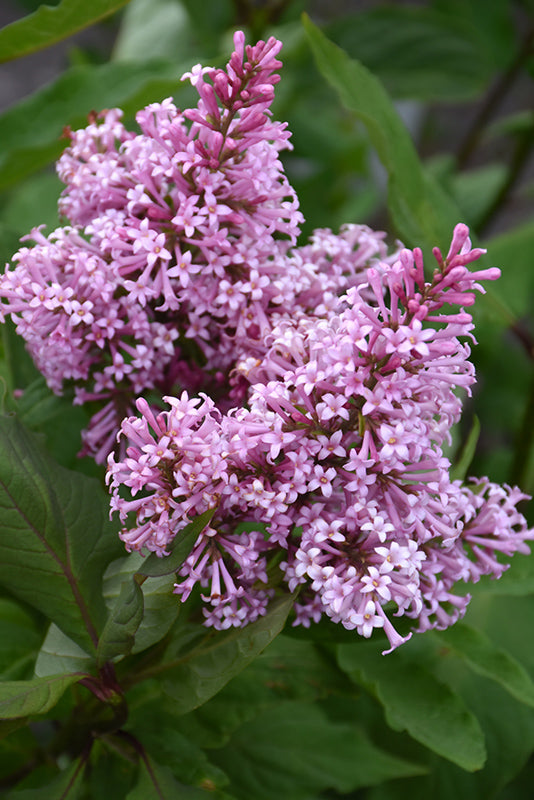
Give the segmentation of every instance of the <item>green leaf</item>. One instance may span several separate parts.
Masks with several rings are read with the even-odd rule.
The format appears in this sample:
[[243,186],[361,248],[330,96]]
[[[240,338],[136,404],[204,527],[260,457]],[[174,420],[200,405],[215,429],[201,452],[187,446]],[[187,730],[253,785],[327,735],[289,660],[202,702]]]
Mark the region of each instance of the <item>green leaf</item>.
[[72,640],[61,631],[53,622],[49,628],[38,655],[35,665],[35,675],[40,678],[60,673],[89,671],[94,664],[94,658],[89,655]]
[[126,728],[136,738],[142,741],[144,747],[150,753],[157,753],[158,761],[171,769],[177,779],[188,785],[197,786],[210,785],[214,788],[221,788],[229,782],[220,769],[209,762],[204,748],[208,745],[206,740],[199,742],[192,737],[192,721],[190,716],[176,716],[169,712],[167,704],[163,704],[161,698],[151,694],[147,703],[132,704]]
[[[152,578],[142,583],[144,610],[142,622],[136,633],[132,652],[137,653],[142,651],[161,640],[169,631],[178,617],[181,605],[180,601],[173,593],[175,579],[173,575],[159,578]],[[127,579],[132,579],[146,560],[138,553],[132,553],[126,557],[113,562],[106,571],[104,578],[104,595],[109,608],[119,595],[122,583]]]
[[502,163],[494,163],[452,175],[448,186],[462,214],[462,219],[467,224],[476,228],[506,180],[508,172],[506,164]]
[[178,658],[173,662],[163,664],[162,669],[166,670],[172,668],[163,685],[164,691],[176,702],[179,713],[185,713],[200,706],[212,697],[236,675],[255,659],[258,654],[276,637],[283,627],[294,601],[293,595],[280,598],[271,603],[266,615],[245,627],[226,632],[214,632],[207,643],[202,644],[184,656]]
[[26,681],[12,681],[0,683],[0,719],[10,719],[38,714],[43,714],[50,710],[57,702],[69,686],[79,681],[82,675],[78,674],[62,674],[54,676],[49,676]]
[[114,749],[115,742],[108,742],[102,739],[95,741],[91,750],[90,769],[87,779],[87,799],[95,798],[101,800],[108,798],[115,800],[125,800],[127,794],[135,784],[137,776],[131,762]]
[[[17,602],[6,599],[0,599],[0,677],[5,680],[18,680],[31,677],[33,663],[39,648],[42,636],[30,615],[23,610]],[[59,672],[63,670],[55,670]]]
[[[80,431],[89,424],[89,416],[87,408],[72,405],[72,399],[64,396],[60,397],[52,393],[42,375],[25,387],[21,395],[12,403],[13,409],[23,424],[33,431],[45,437],[47,452],[63,466],[87,474],[91,477],[103,478],[104,469],[89,458],[82,459],[78,457],[82,443]],[[15,347],[11,360],[16,359],[19,355],[19,347]],[[12,371],[15,375],[20,369],[20,358]],[[22,344],[22,339],[14,334],[18,345]]]
[[389,175],[389,204],[396,227],[407,243],[427,247],[438,246],[443,248],[447,246],[455,224],[460,221],[459,213],[452,201],[429,175],[424,172],[411,139],[381,82],[360,63],[351,59],[339,48],[327,39],[305,14],[303,21],[319,70],[338,93],[343,104],[363,122],[380,159]]
[[176,781],[171,770],[167,767],[159,765],[150,756],[145,756],[141,762],[138,782],[135,788],[127,795],[126,800],[208,800],[213,795],[198,788],[184,786]]
[[16,790],[10,793],[5,800],[78,800],[82,795],[84,771],[86,760],[84,757],[74,762],[50,783],[39,788]]
[[474,456],[480,433],[480,422],[476,415],[473,419],[473,423],[470,431],[455,462],[450,471],[451,480],[464,480],[466,476]]
[[159,577],[169,575],[177,572],[192,549],[198,537],[207,525],[215,513],[215,509],[211,509],[202,513],[180,531],[168,547],[170,554],[165,557],[160,557],[153,553],[144,560],[137,574],[146,577]]
[[[57,206],[58,196],[64,187],[58,176],[54,173],[46,171],[21,184],[14,189],[2,211],[2,216],[4,223],[21,236],[27,234],[30,229],[39,225],[44,225],[50,230],[59,226],[59,220]],[[5,256],[10,258],[15,249]]]
[[353,645],[339,645],[338,650],[338,660],[341,667],[354,681],[370,689],[384,707],[388,722],[394,730],[407,730],[412,737],[440,755],[454,762],[466,770],[479,770],[485,761],[484,737],[477,720],[466,707],[461,697],[450,688],[436,679],[430,672],[418,664],[404,660],[398,651],[385,658],[377,652],[376,645],[357,642]]
[[[226,744],[234,731],[266,709],[289,699],[310,702],[314,702],[340,694],[346,701],[347,694],[354,695],[354,689],[348,678],[338,667],[329,654],[325,654],[322,649],[308,642],[298,641],[282,633],[259,655],[212,698],[194,711],[183,716],[170,702],[167,707],[168,720],[162,720],[161,724],[171,728],[202,748],[218,748]],[[149,728],[160,731],[157,722],[161,707],[161,702],[155,693],[147,698],[147,702],[133,709],[129,721],[141,735],[145,719]],[[151,752],[163,752],[164,744],[149,738],[147,745]],[[182,765],[177,773],[187,782],[199,783],[184,772]],[[177,747],[177,759],[189,758],[181,747]],[[216,776],[209,776],[217,784],[221,783]],[[172,766],[171,761],[166,757],[165,762]]]
[[[292,700],[312,702],[344,692],[353,693],[353,688],[349,680],[329,655],[310,642],[292,638],[282,633],[250,664],[227,684],[217,695],[195,712],[195,718],[204,730],[197,739],[202,746],[217,747],[226,744],[231,734],[240,726],[271,706],[278,706],[281,701]],[[188,732],[189,716],[182,719],[187,725],[181,729]]]
[[100,668],[104,663],[120,656],[128,655],[132,650],[135,640],[135,636],[143,617],[144,606],[143,601],[143,593],[137,581],[132,579],[122,584],[120,593],[112,609],[99,641],[97,651],[97,664]]
[[414,98],[433,102],[468,99],[481,92],[492,73],[491,65],[481,56],[476,32],[453,16],[440,13],[429,7],[402,6],[382,3],[377,7],[351,15],[344,15],[326,27],[328,35],[351,56],[361,61],[382,80],[392,96]]
[[[430,797],[434,800],[514,800],[523,796],[501,791],[529,760],[534,743],[534,720],[531,710],[513,699],[495,683],[470,672],[466,680],[460,680],[460,689],[475,711],[484,731],[488,752],[488,758],[484,768],[471,774],[452,763],[435,756],[430,764],[431,770],[428,776],[383,785],[383,791],[372,792],[368,800],[426,800]],[[528,793],[524,795],[524,800],[530,800],[532,793],[532,785]],[[447,659],[447,668],[452,668]]]
[[505,650],[494,645],[484,633],[460,622],[445,631],[436,634],[441,641],[464,659],[477,673],[496,681],[514,697],[529,706],[534,707],[534,683],[525,669],[516,659]]
[[502,274],[497,286],[500,295],[518,317],[531,312],[534,299],[534,272],[532,268],[532,251],[534,247],[534,222],[529,221],[508,232],[494,237],[487,243],[488,253],[493,263],[501,268]]
[[226,773],[231,781],[229,789],[240,800],[271,800],[276,797],[307,800],[328,787],[345,793],[386,780],[425,773],[425,768],[389,754],[377,747],[355,726],[331,722],[317,706],[295,702],[284,702],[265,711],[253,720],[244,724],[233,736],[228,745],[211,753],[211,757]]
[[18,58],[50,46],[95,23],[126,5],[128,0],[72,0],[63,0],[56,6],[42,5],[33,13],[0,29],[0,63]]
[[479,44],[479,57],[491,64],[495,68],[504,70],[509,67],[517,52],[518,33],[517,20],[514,14],[514,7],[510,5],[509,0],[492,0],[491,4],[485,0],[432,0],[436,9],[462,25],[470,28],[473,36],[477,37]]
[[514,555],[513,563],[498,580],[483,576],[476,588],[476,594],[486,593],[493,595],[525,596],[534,594],[534,553],[529,555],[517,554]]
[[101,594],[102,576],[106,566],[117,554],[121,546],[114,526],[108,519],[109,507],[107,499],[96,481],[60,467],[39,447],[34,437],[13,417],[2,417],[0,421],[0,506],[2,517],[0,529],[0,584],[47,616],[68,636],[89,653],[95,648],[106,617],[105,604]]
[[23,339],[16,334],[15,326],[8,316],[2,325],[1,336],[1,343],[3,356],[2,371],[11,395],[15,389],[21,390],[40,376],[26,348]]
[[158,53],[158,57],[173,60],[178,56],[182,62],[188,57],[199,59],[195,51],[196,40],[183,5],[172,0],[132,0],[124,14],[113,52],[114,61],[137,63],[144,60],[150,60],[152,53]]
[[185,85],[180,82],[181,68],[167,61],[152,60],[141,64],[111,63],[99,65],[83,65],[72,67],[51,84],[29,96],[0,115],[0,190],[11,186],[57,159],[68,142],[61,137],[65,125],[75,129],[87,125],[87,116],[91,111],[120,106],[127,116],[133,116],[141,106],[180,92]]

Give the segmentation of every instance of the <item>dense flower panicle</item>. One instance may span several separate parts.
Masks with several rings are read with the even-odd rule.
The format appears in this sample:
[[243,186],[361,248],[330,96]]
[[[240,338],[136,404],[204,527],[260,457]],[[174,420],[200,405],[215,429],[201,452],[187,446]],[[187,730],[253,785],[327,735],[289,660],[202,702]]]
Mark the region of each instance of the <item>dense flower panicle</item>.
[[279,152],[290,147],[287,126],[270,119],[281,45],[275,38],[248,47],[239,31],[226,69],[195,66],[183,76],[200,96],[196,107],[180,111],[169,98],[137,113],[138,132],[126,130],[118,108],[92,115],[86,128],[69,133],[70,143],[57,165],[65,187],[58,206],[69,224],[45,236],[39,228],[30,233],[34,245],[21,247],[0,281],[3,312],[9,314],[54,393],[72,387],[76,402],[98,404],[84,439],[84,452],[107,462],[112,512],[119,514],[126,549],[166,556],[173,541],[197,515],[211,510],[212,516],[176,575],[175,593],[185,602],[196,586],[204,602],[205,624],[220,628],[244,625],[264,615],[280,581],[298,594],[294,624],[310,625],[324,615],[367,638],[381,628],[393,649],[406,640],[393,625],[391,615],[410,617],[416,630],[447,627],[463,614],[470,597],[457,593],[457,584],[502,574],[513,552],[528,552],[529,530],[516,505],[525,498],[518,489],[474,479],[464,485],[450,478],[450,465],[443,450],[475,378],[470,358],[473,324],[467,311],[483,281],[498,278],[498,269],[468,270],[484,251],[471,247],[467,226],[457,224],[447,256],[435,249],[435,269],[427,279],[421,250],[386,246],[385,235],[359,224],[315,231],[306,245],[296,244],[302,219],[296,196],[284,173]]
[[[70,133],[70,143],[58,163],[58,172],[66,187],[59,202],[59,210],[71,223],[46,237],[38,230],[33,232],[34,247],[23,247],[12,259],[18,265],[0,278],[0,297],[53,391],[61,393],[67,384],[74,384],[76,402],[98,401],[101,405],[84,436],[84,451],[102,462],[111,448],[121,418],[134,410],[133,398],[148,391],[207,391],[227,406],[243,399],[248,384],[241,374],[227,375],[245,354],[255,363],[265,352],[264,338],[282,315],[326,314],[340,292],[362,281],[367,266],[388,256],[382,236],[363,226],[347,226],[338,236],[329,231],[316,231],[309,246],[294,247],[301,219],[295,194],[284,174],[278,153],[289,145],[286,125],[271,121],[269,109],[280,63],[276,58],[282,44],[273,39],[245,49],[242,33],[235,36],[236,49],[225,71],[197,66],[187,75],[200,95],[197,107],[180,112],[170,99],[149,105],[137,114],[140,134],[125,130],[119,108],[92,115],[87,127]],[[69,302],[52,301],[57,292]]]
[[[219,627],[246,622],[265,609],[267,573],[250,580],[234,547],[240,543],[254,564],[281,550],[286,554],[281,566],[290,590],[301,589],[295,620],[304,625],[324,614],[365,636],[382,627],[393,649],[404,641],[391,622],[390,613],[418,620],[418,630],[451,625],[464,611],[470,598],[454,593],[458,581],[477,581],[482,574],[500,575],[505,567],[498,557],[529,550],[525,543],[532,536],[515,504],[524,497],[515,489],[497,487],[486,480],[464,486],[449,479],[449,464],[442,451],[452,424],[460,418],[461,402],[454,389],[467,388],[475,381],[468,348],[457,338],[471,333],[472,319],[462,309],[439,316],[439,309],[452,296],[471,294],[480,279],[497,277],[495,271],[450,273],[458,268],[457,251],[440,260],[432,281],[424,282],[420,252],[401,250],[396,259],[384,260],[366,271],[369,283],[351,287],[335,304],[331,315],[281,319],[268,338],[269,349],[259,363],[242,365],[251,383],[247,406],[221,414],[204,400],[194,424],[196,434],[207,431],[205,444],[189,445],[184,425],[171,410],[160,415],[150,431],[144,421],[145,445],[128,448],[129,462],[118,462],[111,456],[109,477],[116,506],[123,518],[138,505],[138,525],[122,532],[128,547],[161,550],[193,516],[211,508],[215,513],[181,570],[175,592],[186,598],[194,585],[217,587],[203,597],[218,611],[206,610],[207,623]],[[151,495],[133,502],[122,500],[118,489],[127,484],[133,467],[136,478],[146,469],[143,486],[165,496],[163,524]],[[470,257],[466,226],[458,226],[454,235],[461,258]],[[148,465],[147,454],[157,448],[162,461]],[[141,421],[134,418],[123,423],[122,434]],[[254,539],[239,530],[257,526]],[[192,402],[183,394],[179,404]]]

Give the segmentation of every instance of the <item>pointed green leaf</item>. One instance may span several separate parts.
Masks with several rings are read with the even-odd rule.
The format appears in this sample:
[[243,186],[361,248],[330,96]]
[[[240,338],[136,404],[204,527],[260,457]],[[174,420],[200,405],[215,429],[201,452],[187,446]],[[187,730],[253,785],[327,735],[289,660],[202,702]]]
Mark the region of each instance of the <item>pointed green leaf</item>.
[[431,672],[416,663],[404,660],[398,651],[386,657],[380,655],[376,647],[359,642],[352,645],[339,645],[338,650],[338,661],[341,667],[354,681],[367,687],[384,706],[388,722],[394,730],[407,730],[412,737],[440,755],[452,761],[468,771],[480,769],[485,761],[484,737],[478,721],[465,705],[461,697],[449,687],[436,679]]
[[179,533],[168,547],[170,554],[165,557],[159,557],[154,553],[147,557],[137,573],[145,577],[161,577],[177,572],[192,549],[198,537],[214,515],[216,509],[210,509],[197,517],[183,529]]
[[[132,649],[133,653],[140,652],[161,640],[170,630],[177,618],[181,607],[180,600],[173,593],[175,578],[171,575],[144,581],[141,587],[143,593],[144,609],[143,618],[135,636],[135,641]],[[104,596],[110,609],[119,595],[122,583],[138,572],[146,560],[138,553],[132,553],[127,556],[112,563],[106,571],[104,578]]]
[[94,664],[94,658],[88,654],[60,630],[53,622],[49,628],[38,655],[35,665],[35,676],[44,677],[62,673],[89,672]]
[[127,4],[128,0],[70,0],[63,0],[56,6],[42,5],[33,13],[0,29],[0,63],[21,57],[50,46],[97,22]]
[[529,706],[534,707],[534,683],[524,667],[509,653],[505,650],[496,646],[484,633],[460,622],[445,631],[436,634],[443,643],[467,661],[474,671],[496,681],[514,697]]
[[316,796],[321,790],[332,788],[342,793],[352,792],[362,787],[371,786],[386,780],[425,773],[426,768],[385,752],[370,742],[362,731],[353,726],[331,722],[316,705],[293,702],[283,702],[267,710],[237,730],[227,746],[213,751],[210,757],[224,770],[231,780],[229,789],[240,800],[271,800],[276,797],[303,800]]
[[122,583],[120,593],[113,607],[98,644],[97,653],[97,665],[101,666],[119,656],[128,655],[132,650],[135,640],[135,636],[143,617],[143,593],[138,583],[133,578],[126,582]]
[[69,686],[79,681],[83,674],[62,674],[25,681],[0,682],[0,719],[8,719],[46,713],[54,706]]
[[2,521],[0,528],[0,584],[47,616],[68,636],[88,652],[95,647],[106,617],[106,610],[101,591],[103,571],[121,548],[115,528],[108,520],[109,504],[97,481],[62,468],[41,449],[36,440],[14,417],[2,417],[0,421],[0,510]]
[[459,212],[452,201],[423,169],[410,136],[381,82],[360,63],[351,59],[339,48],[325,37],[317,27],[304,14],[303,21],[319,70],[337,91],[343,104],[362,121],[389,177],[389,205],[399,232],[408,244],[431,247],[436,246],[445,247],[449,243],[454,225],[460,221]]
[[271,603],[266,615],[255,622],[244,627],[226,632],[215,632],[208,642],[170,663],[161,665],[163,670],[170,669],[164,684],[164,691],[177,703],[180,713],[185,713],[203,704],[249,664],[281,632],[294,601],[293,595],[283,597]]

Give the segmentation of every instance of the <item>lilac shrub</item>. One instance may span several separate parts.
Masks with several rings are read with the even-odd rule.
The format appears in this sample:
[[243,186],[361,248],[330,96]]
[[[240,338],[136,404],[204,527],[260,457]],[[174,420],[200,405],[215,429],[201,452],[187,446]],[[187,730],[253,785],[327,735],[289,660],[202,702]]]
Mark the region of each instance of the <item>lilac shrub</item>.
[[101,462],[108,456],[112,508],[124,525],[121,535],[127,549],[165,557],[172,542],[200,512],[213,514],[176,576],[175,592],[184,602],[195,589],[202,594],[205,623],[219,629],[245,625],[264,615],[280,581],[297,594],[294,623],[308,626],[324,615],[365,637],[381,627],[393,649],[411,637],[396,630],[390,616],[409,617],[419,631],[450,626],[464,613],[470,597],[458,591],[459,584],[503,573],[503,557],[525,551],[532,535],[516,505],[525,497],[519,490],[482,480],[452,481],[444,448],[475,378],[468,342],[474,325],[467,311],[482,281],[498,278],[497,268],[471,272],[466,268],[484,252],[471,246],[466,225],[457,225],[447,257],[436,250],[433,277],[425,278],[421,249],[387,248],[384,235],[361,225],[345,225],[338,234],[317,229],[307,245],[296,245],[303,217],[278,155],[290,144],[286,125],[270,120],[281,43],[274,39],[245,47],[243,33],[235,34],[235,49],[225,70],[196,66],[186,75],[200,96],[197,107],[180,111],[169,98],[138,112],[139,134],[126,130],[117,108],[94,117],[84,129],[74,132],[57,168],[65,187],[58,207],[68,223],[46,237],[40,229],[32,232],[33,245],[19,250],[0,282],[0,295],[51,389],[59,394],[71,385],[76,402],[98,404],[84,439],[84,450]]

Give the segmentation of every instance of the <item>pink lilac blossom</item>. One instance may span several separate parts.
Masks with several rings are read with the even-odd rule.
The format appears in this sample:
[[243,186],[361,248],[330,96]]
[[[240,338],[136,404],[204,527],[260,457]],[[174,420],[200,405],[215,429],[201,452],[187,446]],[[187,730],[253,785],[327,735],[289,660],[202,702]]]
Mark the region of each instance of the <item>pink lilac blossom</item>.
[[[119,514],[125,548],[165,556],[171,543],[195,516],[210,509],[214,514],[176,575],[175,592],[184,602],[197,586],[204,603],[206,624],[219,628],[244,625],[264,614],[280,580],[296,593],[295,623],[307,625],[324,615],[367,638],[381,628],[393,649],[406,640],[393,625],[391,615],[413,619],[417,630],[447,627],[463,614],[470,598],[456,592],[458,583],[501,574],[513,552],[527,552],[531,534],[516,506],[524,497],[518,489],[496,486],[488,481],[452,482],[443,449],[462,408],[457,389],[468,393],[475,379],[468,343],[473,326],[468,312],[482,281],[496,279],[499,270],[468,271],[482,251],[471,246],[466,225],[457,226],[446,258],[436,249],[433,279],[425,280],[421,250],[387,249],[384,235],[359,224],[315,231],[307,245],[296,246],[302,217],[278,156],[290,146],[286,125],[271,120],[270,107],[278,77],[280,43],[274,39],[245,47],[243,33],[235,34],[235,50],[224,70],[196,66],[186,75],[200,96],[197,106],[180,112],[171,99],[149,105],[137,114],[138,133],[125,129],[118,108],[91,116],[87,128],[74,132],[57,168],[65,187],[58,208],[69,223],[46,236],[36,228],[0,280],[3,313],[10,314],[51,389],[59,394],[71,386],[76,403],[97,403],[83,448],[101,462],[108,456],[112,513]],[[160,394],[168,409],[155,408]]]
[[11,314],[32,355],[54,393],[73,386],[76,403],[98,402],[99,408],[84,435],[84,452],[103,462],[112,447],[121,418],[134,410],[133,399],[142,393],[164,394],[204,390],[227,406],[244,399],[248,383],[242,372],[232,372],[237,360],[247,355],[253,365],[265,355],[264,337],[282,316],[326,315],[340,292],[363,281],[366,267],[388,257],[384,237],[363,226],[346,226],[338,236],[327,230],[316,231],[308,246],[294,247],[302,218],[293,188],[289,185],[279,158],[280,151],[290,147],[286,124],[271,121],[269,109],[278,80],[280,42],[274,39],[245,47],[243,33],[235,34],[235,49],[225,70],[197,67],[185,76],[200,94],[197,107],[179,111],[170,98],[148,106],[137,114],[138,134],[124,128],[119,108],[92,115],[86,128],[66,132],[71,141],[58,162],[58,173],[65,185],[58,208],[69,224],[46,236],[38,229],[30,233],[35,245],[21,248],[0,280],[0,296],[4,313]]
[[[518,489],[493,485],[486,479],[463,484],[451,480],[443,448],[462,409],[455,389],[469,390],[475,379],[468,345],[459,341],[472,333],[472,320],[462,307],[472,303],[479,280],[498,278],[496,269],[470,273],[466,266],[483,252],[471,247],[466,226],[458,225],[446,259],[436,250],[437,268],[431,281],[425,281],[421,250],[402,250],[394,261],[384,261],[367,270],[367,284],[349,288],[329,316],[280,319],[268,337],[266,354],[256,364],[243,367],[251,384],[247,405],[221,413],[210,398],[166,397],[171,409],[154,416],[143,399],[137,402],[141,416],[125,419],[119,435],[128,440],[126,461],[110,456],[108,477],[114,505],[124,524],[132,511],[138,522],[121,533],[127,548],[165,554],[168,545],[196,514],[213,509],[213,517],[177,574],[176,593],[184,600],[196,584],[201,585],[207,624],[222,627],[245,624],[265,612],[272,591],[266,568],[269,558],[284,553],[280,568],[290,591],[299,590],[295,622],[306,625],[324,615],[367,638],[380,627],[389,641],[388,652],[409,639],[396,631],[391,615],[414,619],[417,631],[450,626],[464,613],[470,597],[455,592],[460,581],[475,581],[487,574],[498,578],[506,567],[501,557],[527,551],[532,534],[516,506],[525,497]],[[124,488],[131,489],[131,499],[123,498]],[[439,314],[445,302],[454,308]]]

